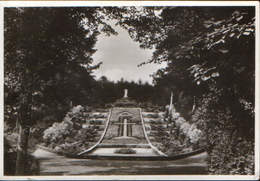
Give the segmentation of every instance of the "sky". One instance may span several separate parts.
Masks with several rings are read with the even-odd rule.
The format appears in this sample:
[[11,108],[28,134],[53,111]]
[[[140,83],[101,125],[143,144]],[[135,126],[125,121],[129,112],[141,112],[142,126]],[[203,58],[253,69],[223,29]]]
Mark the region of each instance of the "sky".
[[152,83],[152,77],[149,76],[163,65],[154,64],[150,64],[144,65],[138,68],[137,65],[150,59],[152,55],[153,50],[143,49],[139,48],[139,44],[133,41],[129,36],[127,31],[118,26],[114,27],[118,34],[118,35],[105,36],[104,34],[99,35],[97,43],[95,47],[97,50],[93,57],[94,61],[94,64],[102,61],[103,63],[100,68],[96,70],[93,74],[97,79],[104,75],[110,80],[116,82],[122,78],[128,81],[137,81],[141,79],[143,83],[144,82]]

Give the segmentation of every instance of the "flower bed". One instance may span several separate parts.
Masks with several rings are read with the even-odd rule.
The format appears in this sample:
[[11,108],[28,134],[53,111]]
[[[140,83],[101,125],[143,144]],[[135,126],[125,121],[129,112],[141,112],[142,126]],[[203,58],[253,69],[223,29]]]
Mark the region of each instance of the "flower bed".
[[45,130],[43,134],[43,145],[51,149],[57,153],[64,155],[72,154],[76,154],[90,147],[96,143],[100,137],[104,126],[101,125],[101,122],[97,122],[98,124],[93,123],[86,126],[85,123],[89,113],[81,106],[75,106],[67,113],[63,121],[60,123],[55,122],[52,126]]
[[134,149],[128,148],[123,148],[115,150],[114,154],[115,153],[122,154],[136,154],[136,151]]
[[163,119],[167,120],[167,122],[162,120],[158,121],[152,121],[146,122],[146,128],[149,124],[150,129],[151,130],[147,132],[149,137],[149,138],[153,138],[149,141],[151,141],[153,145],[166,154],[170,156],[178,154],[186,153],[191,152],[198,149],[199,148],[204,146],[203,136],[202,131],[197,128],[195,124],[191,124],[186,121],[183,117],[181,117],[179,113],[177,113],[175,109],[171,112],[171,117],[167,117]]

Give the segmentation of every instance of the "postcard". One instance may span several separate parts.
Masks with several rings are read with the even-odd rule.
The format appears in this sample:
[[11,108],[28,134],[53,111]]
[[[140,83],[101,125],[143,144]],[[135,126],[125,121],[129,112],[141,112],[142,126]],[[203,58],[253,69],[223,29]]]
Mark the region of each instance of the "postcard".
[[30,179],[49,180],[221,180],[259,180],[259,14],[259,2],[253,1],[228,2],[206,1],[90,1],[6,1],[0,3],[1,33],[1,121],[1,180],[26,180]]

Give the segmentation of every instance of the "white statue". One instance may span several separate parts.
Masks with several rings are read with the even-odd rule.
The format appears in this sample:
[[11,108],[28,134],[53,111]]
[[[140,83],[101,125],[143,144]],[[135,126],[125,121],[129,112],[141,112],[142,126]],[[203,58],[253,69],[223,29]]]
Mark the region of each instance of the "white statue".
[[124,98],[127,98],[128,97],[127,93],[128,95],[128,89],[124,89]]

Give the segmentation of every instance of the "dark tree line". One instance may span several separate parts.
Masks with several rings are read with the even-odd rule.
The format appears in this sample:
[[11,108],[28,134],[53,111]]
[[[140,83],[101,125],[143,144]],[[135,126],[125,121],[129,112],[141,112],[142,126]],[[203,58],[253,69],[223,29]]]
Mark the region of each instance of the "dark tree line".
[[163,99],[159,96],[163,93],[159,90],[160,88],[150,84],[147,82],[142,82],[141,78],[140,80],[136,82],[132,81],[127,81],[122,78],[121,80],[116,82],[112,81],[110,81],[104,76],[103,76],[97,81],[96,88],[96,95],[95,93],[96,99],[95,97],[97,107],[104,106],[107,104],[110,104],[123,97],[124,93],[124,89],[128,89],[128,97],[129,97],[134,100],[138,103],[141,104],[145,104],[145,103],[153,105],[163,106],[167,103],[169,102],[169,98],[170,96],[168,94],[166,99]]

